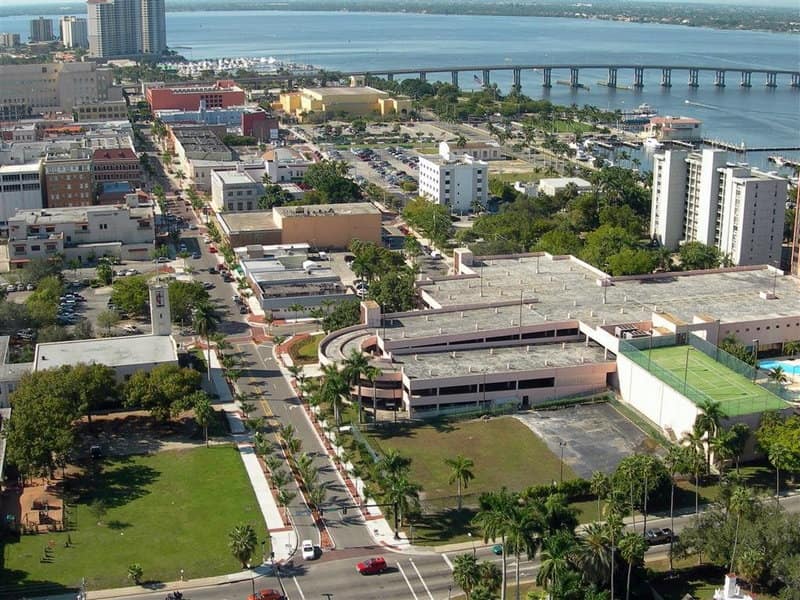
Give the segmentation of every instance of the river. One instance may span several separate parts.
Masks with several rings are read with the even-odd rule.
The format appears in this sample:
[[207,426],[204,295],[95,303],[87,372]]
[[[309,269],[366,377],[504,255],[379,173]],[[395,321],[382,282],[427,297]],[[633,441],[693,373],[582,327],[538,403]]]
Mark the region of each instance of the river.
[[[374,13],[263,11],[167,12],[168,44],[190,59],[245,56],[270,56],[342,71],[456,65],[556,63],[592,63],[687,64],[709,66],[797,69],[800,64],[800,36],[752,31],[729,31],[650,24],[636,24],[596,20]],[[573,89],[559,84],[548,90],[541,88],[541,73],[523,72],[523,92],[532,97],[545,97],[556,103],[592,104],[603,108],[628,110],[646,102],[665,114],[692,116],[702,120],[705,137],[751,146],[795,146],[800,144],[800,90],[789,88],[787,77],[780,77],[778,89],[765,88],[761,76],[754,75],[752,88],[739,88],[737,73],[728,73],[728,86],[722,90],[711,85],[713,73],[701,73],[700,88],[688,88],[685,72],[674,72],[672,88],[661,89],[659,71],[645,73],[645,87],[640,90],[613,90],[597,84],[606,78],[606,72],[581,71],[581,80],[589,89]],[[0,17],[0,31],[19,32],[27,38],[29,16]],[[511,83],[511,72],[497,72],[491,80],[507,90]],[[753,153],[737,159],[764,165],[766,157]],[[466,72],[459,79],[465,89],[480,85]],[[631,85],[633,73],[620,70],[618,85]],[[553,73],[553,79],[568,79],[568,73]],[[800,154],[786,151],[786,157]],[[450,80],[446,73],[437,77]]]

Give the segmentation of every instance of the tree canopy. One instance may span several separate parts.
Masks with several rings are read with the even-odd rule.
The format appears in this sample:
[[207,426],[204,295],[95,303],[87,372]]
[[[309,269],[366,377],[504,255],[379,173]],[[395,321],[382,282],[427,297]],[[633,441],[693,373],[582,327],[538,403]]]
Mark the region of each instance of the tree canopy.
[[168,364],[157,366],[150,371],[138,371],[133,374],[126,384],[124,390],[126,406],[134,408],[142,408],[149,411],[158,420],[166,420],[176,415],[190,407],[192,393],[199,389],[200,383],[200,375],[197,371]]
[[125,312],[134,315],[141,315],[145,313],[149,295],[147,283],[143,276],[127,276],[129,277],[119,278],[113,282],[111,299],[115,305]]
[[324,203],[340,203],[357,201],[361,199],[361,192],[359,187],[348,175],[348,164],[343,161],[335,161],[323,160],[310,166],[303,179],[304,183],[312,187],[321,197]]

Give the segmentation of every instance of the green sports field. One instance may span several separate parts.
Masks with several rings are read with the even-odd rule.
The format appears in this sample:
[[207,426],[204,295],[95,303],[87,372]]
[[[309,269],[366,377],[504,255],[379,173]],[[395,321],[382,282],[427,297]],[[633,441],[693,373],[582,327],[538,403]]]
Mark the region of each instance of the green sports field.
[[[683,383],[685,372],[688,385],[698,390],[710,398],[721,403],[723,409],[728,416],[733,416],[786,408],[787,404],[782,399],[714,360],[700,351],[688,346],[676,346],[652,349],[651,361],[670,372]],[[686,368],[688,351],[688,369]],[[645,355],[648,350],[642,350]]]

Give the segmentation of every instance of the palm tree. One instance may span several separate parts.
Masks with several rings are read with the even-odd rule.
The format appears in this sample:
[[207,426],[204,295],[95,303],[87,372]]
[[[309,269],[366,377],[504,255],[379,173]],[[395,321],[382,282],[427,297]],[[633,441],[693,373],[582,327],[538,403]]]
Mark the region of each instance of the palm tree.
[[503,548],[502,557],[502,579],[501,600],[506,600],[507,585],[506,581],[507,571],[506,560],[507,562],[506,539],[509,532],[510,516],[514,507],[518,504],[517,494],[509,493],[505,487],[499,491],[486,493],[481,496],[480,502],[481,508],[472,521],[483,531],[484,542],[496,541],[499,536]]
[[597,496],[597,506],[598,518],[602,509],[600,509],[601,500],[607,496],[611,489],[611,483],[608,475],[600,471],[594,471],[590,481],[590,491]]
[[611,567],[610,541],[608,528],[603,523],[596,522],[587,524],[579,541],[576,560],[586,580],[601,585],[607,580]]
[[768,375],[769,380],[780,385],[782,385],[788,382],[788,377],[782,366],[777,366],[769,370]]
[[494,600],[502,584],[502,574],[499,567],[495,564],[491,562],[482,562],[478,564],[479,584],[473,589],[473,600],[478,600],[478,595],[479,591],[483,593],[486,600]]
[[384,478],[390,478],[399,475],[408,473],[412,459],[402,456],[396,449],[392,448],[387,451],[382,457],[377,466],[379,470]]
[[364,376],[372,385],[373,422],[377,423],[378,420],[377,415],[377,387],[376,385],[377,379],[384,373],[380,368],[369,365],[365,371]]
[[735,455],[737,439],[736,433],[731,429],[722,429],[715,438],[711,440],[710,449],[714,457],[714,461],[718,466],[720,481],[723,477],[726,461],[732,459]]
[[461,455],[458,455],[454,458],[450,458],[444,459],[444,463],[450,468],[450,473],[448,482],[451,486],[455,482],[457,486],[458,510],[462,511],[462,487],[467,488],[470,481],[475,478],[472,469],[474,466],[474,461]]
[[740,521],[742,516],[751,509],[754,500],[749,490],[739,485],[733,492],[730,499],[730,509],[736,516],[736,523],[734,539],[729,571],[732,572],[736,564],[735,560],[738,541]]
[[295,314],[295,325],[294,329],[295,335],[297,332],[298,323],[299,317],[299,313],[305,310],[305,306],[299,303],[293,303],[287,308]]
[[[674,507],[675,479],[676,475],[684,473],[688,468],[687,448],[675,446],[671,446],[664,460],[664,463],[669,473],[671,486],[670,497],[670,527],[674,532]],[[670,540],[669,560],[670,564],[670,574],[673,570],[673,540],[671,535]]]
[[541,507],[531,506],[521,506],[517,504],[512,507],[508,517],[508,531],[503,551],[512,553],[515,557],[515,568],[516,600],[520,600],[520,558],[523,551],[527,556],[528,560],[532,560],[540,546],[543,532],[543,525],[540,511]]
[[704,463],[703,450],[703,433],[698,431],[696,427],[692,430],[683,434],[682,442],[687,452],[686,456],[688,470],[694,474],[695,502],[695,515],[699,514],[699,471],[702,467]]
[[477,560],[475,556],[471,554],[463,554],[455,557],[453,561],[453,580],[464,592],[467,600],[470,600],[472,589],[480,582],[480,575]]
[[405,474],[399,474],[388,478],[383,482],[384,500],[387,504],[393,505],[393,510],[395,539],[399,539],[399,525],[402,524],[403,518],[418,502],[421,489],[419,485],[410,481]]
[[241,524],[236,526],[229,534],[229,547],[234,557],[242,563],[242,568],[248,568],[250,560],[257,545],[257,536],[255,531],[250,524]]
[[793,341],[784,343],[783,348],[783,353],[789,356],[793,356],[798,353],[800,353],[800,341]]
[[738,475],[740,457],[744,452],[747,442],[750,436],[750,429],[745,423],[735,423],[730,430],[733,435],[733,439],[731,441],[731,448],[736,459],[736,470]]
[[559,531],[564,530],[572,532],[578,524],[578,510],[569,505],[566,495],[559,493],[549,494],[543,504],[543,516],[545,531],[548,535],[552,535]]
[[192,405],[196,422],[203,430],[206,447],[208,447],[208,425],[212,422],[214,415],[214,410],[210,400],[204,392],[200,391],[192,395],[191,405]]
[[341,425],[340,410],[340,406],[342,397],[349,392],[349,386],[342,372],[338,370],[337,365],[331,364],[322,367],[323,376],[319,391],[321,401],[331,404],[334,412],[334,421],[337,427]]
[[203,303],[196,306],[193,313],[193,326],[195,330],[200,336],[205,338],[207,347],[207,354],[208,380],[211,381],[211,363],[210,359],[211,353],[210,335],[215,331],[221,319],[213,307],[207,303]]
[[545,538],[540,556],[540,569],[535,582],[549,591],[558,588],[560,583],[572,568],[572,557],[576,547],[576,542],[572,533],[567,531],[560,531],[554,535]]
[[352,349],[350,353],[343,362],[343,373],[349,384],[357,386],[358,423],[362,423],[362,407],[361,386],[362,376],[365,376],[369,366],[369,359],[364,353],[357,349]]
[[631,574],[633,566],[641,563],[647,550],[647,542],[641,535],[635,532],[626,532],[619,541],[619,549],[621,557],[625,560],[628,565],[626,588],[626,600],[629,600],[630,594],[630,584]]
[[768,457],[769,461],[776,470],[776,502],[779,503],[780,493],[780,469],[787,470],[791,468],[793,461],[793,455],[790,449],[779,443],[772,443],[768,450]]

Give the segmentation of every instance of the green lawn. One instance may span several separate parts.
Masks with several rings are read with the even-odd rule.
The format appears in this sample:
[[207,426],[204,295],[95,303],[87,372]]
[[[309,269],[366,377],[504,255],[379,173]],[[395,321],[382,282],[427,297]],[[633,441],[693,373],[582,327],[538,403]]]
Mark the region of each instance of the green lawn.
[[517,181],[530,182],[537,181],[546,176],[544,172],[537,170],[532,170],[528,171],[515,171],[508,172],[490,173],[490,180],[499,180],[508,183],[513,183]]
[[[412,460],[410,480],[422,485],[423,516],[414,522],[414,543],[432,545],[469,541],[468,532],[480,539],[480,533],[470,525],[479,494],[504,487],[514,491],[520,491],[532,485],[551,482],[560,478],[560,461],[530,429],[512,417],[499,417],[487,421],[437,422],[420,426],[405,426],[383,432],[376,432],[369,434],[371,444],[382,453],[393,448]],[[444,462],[444,458],[455,458],[459,453],[474,461],[474,478],[465,491],[465,509],[459,512],[456,508],[456,486],[448,483],[450,469]],[[564,464],[564,479],[574,478],[575,474],[569,466]],[[579,506],[590,514],[594,512],[590,506]]]
[[[89,590],[130,585],[126,575],[128,565],[137,561],[144,568],[144,581],[170,581],[179,580],[182,568],[186,579],[229,573],[241,568],[227,548],[227,533],[238,523],[251,523],[261,539],[265,539],[265,525],[238,453],[233,446],[212,447],[103,460],[98,473],[70,481],[77,500],[71,511],[78,525],[72,532],[22,537],[19,542],[4,542],[0,586],[0,596],[23,585],[51,584],[74,587],[85,577]],[[107,510],[100,526],[87,506],[96,498],[106,502]],[[43,549],[52,539],[54,552],[52,562],[41,562]],[[71,547],[64,547],[69,535]]]
[[304,339],[291,347],[289,352],[295,364],[309,364],[318,362],[318,353],[319,343],[326,334],[317,334]]
[[733,416],[786,408],[787,404],[777,396],[717,362],[702,352],[689,346],[674,346],[654,349],[651,352],[651,361],[675,375],[682,383],[685,375],[688,384],[714,400],[718,401],[727,415]]

